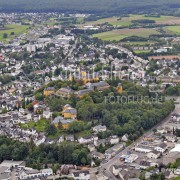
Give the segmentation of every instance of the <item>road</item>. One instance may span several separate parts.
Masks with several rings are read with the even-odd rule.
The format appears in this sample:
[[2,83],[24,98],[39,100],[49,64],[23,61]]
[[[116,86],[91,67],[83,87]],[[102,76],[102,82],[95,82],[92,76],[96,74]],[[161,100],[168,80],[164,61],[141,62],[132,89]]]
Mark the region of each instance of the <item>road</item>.
[[[170,119],[171,115],[175,113],[179,113],[180,111],[180,97],[178,97],[176,101],[177,102],[179,103],[175,104],[175,108],[173,112],[172,111],[168,117],[167,117],[162,121],[155,126],[144,134],[130,145],[131,146],[126,147],[124,150],[119,153],[114,157],[111,159],[106,163],[101,165],[101,167],[97,170],[102,173],[106,175],[107,177],[108,175],[108,178],[112,180],[116,180],[117,178],[112,174],[111,169],[112,165],[116,164],[119,160],[120,155],[125,154],[126,154],[127,151],[134,147],[137,143],[141,142],[144,136],[149,136],[153,134],[153,129],[156,128],[160,127],[161,126],[165,123],[167,123]],[[95,169],[91,171],[91,173],[96,170],[98,169],[93,168]]]
[[78,42],[78,38],[77,37],[73,46],[72,44],[72,47],[66,55],[64,59],[68,59],[66,58],[71,57],[72,52],[76,49],[76,46]]

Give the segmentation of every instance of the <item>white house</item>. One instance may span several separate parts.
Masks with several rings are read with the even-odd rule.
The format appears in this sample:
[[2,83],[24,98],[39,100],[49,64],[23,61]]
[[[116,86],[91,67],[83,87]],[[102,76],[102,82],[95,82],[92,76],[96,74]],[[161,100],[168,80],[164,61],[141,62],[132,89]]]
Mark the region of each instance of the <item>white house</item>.
[[125,158],[125,162],[130,163],[131,163],[138,159],[138,155],[136,154],[130,154],[129,156]]
[[115,135],[114,136],[110,136],[108,139],[108,142],[110,142],[110,144],[115,144],[119,143],[119,137]]
[[148,153],[147,156],[149,159],[156,159],[160,156],[160,152],[159,152],[155,150],[153,150],[153,151]]
[[167,149],[167,144],[163,143],[159,145],[154,148],[155,150],[162,153],[166,151]]
[[96,132],[103,132],[107,130],[106,126],[104,125],[105,126],[99,125],[94,127],[93,126],[93,131]]
[[119,176],[118,175],[120,171],[120,167],[116,165],[113,165],[112,171],[115,176]]
[[48,119],[51,117],[52,113],[53,112],[47,111],[43,111],[43,118]]
[[122,141],[127,142],[128,140],[128,134],[127,134],[123,135],[123,137],[121,139]]
[[46,169],[43,169],[40,171],[43,176],[48,176],[53,175],[53,170],[50,168]]
[[177,137],[175,135],[171,134],[166,134],[165,137],[167,141],[171,142],[175,142],[177,139]]
[[153,149],[147,146],[135,146],[135,151],[144,153],[148,153],[152,151]]
[[89,171],[80,171],[76,172],[73,172],[72,174],[72,178],[75,180],[90,180],[90,176]]
[[23,180],[26,180],[30,178],[36,178],[41,176],[41,175],[40,171],[39,171],[35,169],[27,168],[29,169],[23,169],[20,173],[19,178]]

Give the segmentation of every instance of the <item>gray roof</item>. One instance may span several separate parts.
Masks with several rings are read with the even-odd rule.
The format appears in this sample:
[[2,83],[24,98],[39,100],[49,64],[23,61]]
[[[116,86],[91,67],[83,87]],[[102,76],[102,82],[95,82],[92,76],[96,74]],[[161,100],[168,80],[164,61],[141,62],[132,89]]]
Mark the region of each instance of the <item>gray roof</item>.
[[48,87],[43,90],[46,90],[51,91],[56,89],[53,87]]
[[60,117],[56,117],[53,121],[52,123],[54,124],[58,124],[60,122],[63,124],[73,123],[72,122],[76,120],[70,119],[64,119],[63,117],[59,116]]
[[84,90],[80,90],[75,93],[78,95],[84,95],[89,93],[93,90],[89,89],[82,89]]
[[159,147],[164,148],[168,147],[167,146],[167,144],[163,143],[159,145]]
[[140,161],[140,165],[144,166],[148,166],[148,167],[152,164],[150,162],[146,161]]
[[73,90],[69,88],[61,88],[57,91],[60,92],[61,92],[69,94],[73,93]]
[[77,110],[74,108],[69,108],[65,110],[62,112],[65,113],[77,114]]
[[26,174],[35,174],[39,173],[39,171],[35,169],[31,169],[33,170],[25,170]]

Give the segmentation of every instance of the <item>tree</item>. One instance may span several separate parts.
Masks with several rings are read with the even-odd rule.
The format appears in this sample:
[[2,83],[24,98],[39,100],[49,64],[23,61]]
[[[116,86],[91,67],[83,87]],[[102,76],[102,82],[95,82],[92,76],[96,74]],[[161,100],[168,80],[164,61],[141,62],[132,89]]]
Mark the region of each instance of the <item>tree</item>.
[[80,121],[75,121],[71,123],[70,124],[68,130],[70,133],[75,133],[80,132],[84,130],[84,122]]
[[165,175],[161,173],[159,174],[153,174],[150,176],[150,180],[165,180]]
[[42,93],[38,93],[35,95],[35,99],[41,101],[44,99],[44,95]]
[[34,104],[30,103],[25,107],[30,111],[33,111],[33,105]]
[[61,122],[58,122],[58,129],[61,130],[63,129],[63,126]]
[[55,135],[57,133],[57,129],[56,129],[55,125],[52,124],[48,126],[45,130],[46,134],[49,135]]
[[3,36],[4,39],[8,38],[8,34],[6,33],[4,33]]

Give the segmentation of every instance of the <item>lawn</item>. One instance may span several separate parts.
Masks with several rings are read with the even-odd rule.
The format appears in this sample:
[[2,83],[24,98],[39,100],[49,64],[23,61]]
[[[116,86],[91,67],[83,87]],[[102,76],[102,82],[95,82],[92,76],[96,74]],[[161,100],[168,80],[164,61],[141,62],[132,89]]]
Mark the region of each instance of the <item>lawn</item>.
[[121,40],[126,37],[135,36],[144,37],[148,37],[153,34],[161,34],[155,29],[149,29],[139,28],[137,29],[123,29],[110,31],[96,34],[93,35],[93,37],[96,37],[103,40],[108,41],[113,41],[113,40],[117,41]]
[[109,23],[110,25],[117,26],[123,26],[121,27],[126,26],[132,25],[131,24],[131,22],[130,21],[118,20],[118,17],[109,17],[111,18],[106,18],[100,19],[96,21],[90,21],[85,23],[84,25],[96,25],[105,23]]
[[168,26],[164,29],[170,33],[176,34],[180,35],[180,26]]
[[147,53],[151,52],[151,50],[138,50],[134,51],[136,54]]
[[21,126],[20,124],[21,128],[26,129],[30,128],[34,128],[39,132],[44,132],[46,127],[50,124],[50,121],[45,119],[41,119],[41,120],[36,121],[38,122],[30,121],[30,122],[26,124],[21,124]]
[[[7,41],[12,39],[13,37],[14,36],[10,34],[13,32],[15,33],[13,34],[17,36],[28,31],[29,27],[28,25],[24,25],[10,24],[11,25],[6,25],[5,28],[6,29],[0,30],[0,41],[2,41],[7,42]],[[3,38],[3,34],[5,33],[9,36],[7,38]]]
[[175,180],[180,180],[180,176],[175,178],[173,179]]
[[78,17],[76,21],[77,24],[83,24],[84,22],[84,18],[82,17]]

